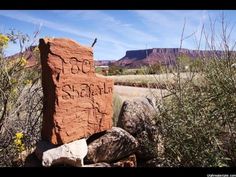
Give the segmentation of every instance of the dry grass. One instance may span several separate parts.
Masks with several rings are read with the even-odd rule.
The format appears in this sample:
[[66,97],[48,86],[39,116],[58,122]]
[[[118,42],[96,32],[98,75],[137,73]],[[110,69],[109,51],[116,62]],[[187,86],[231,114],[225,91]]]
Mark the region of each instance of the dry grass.
[[144,88],[136,87],[124,86],[120,86],[116,85],[115,87],[114,85],[114,93],[118,94],[123,101],[126,100],[131,100],[136,97],[152,97],[159,98],[167,94],[167,90],[163,89],[156,89]]
[[[106,77],[113,79],[115,83],[133,83],[150,84],[157,84],[161,85],[168,84],[173,84],[175,83],[176,73],[168,73],[168,74],[150,75],[124,75],[108,76]],[[183,81],[186,80],[188,80],[193,77],[194,82],[199,83],[200,81],[200,74],[196,74],[196,72],[193,76],[193,73],[187,72],[185,73],[181,73],[180,76]]]

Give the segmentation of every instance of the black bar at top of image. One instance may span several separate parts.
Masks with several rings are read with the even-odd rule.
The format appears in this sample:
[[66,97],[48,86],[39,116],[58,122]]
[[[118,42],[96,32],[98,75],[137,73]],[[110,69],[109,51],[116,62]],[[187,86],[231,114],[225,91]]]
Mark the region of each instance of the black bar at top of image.
[[25,10],[41,9],[86,9],[96,10],[98,9],[131,9],[129,10],[136,9],[165,9],[187,9],[191,10],[198,9],[236,9],[236,4],[234,0],[176,0],[18,0],[6,1],[1,3],[0,9],[12,9],[17,10],[23,9]]

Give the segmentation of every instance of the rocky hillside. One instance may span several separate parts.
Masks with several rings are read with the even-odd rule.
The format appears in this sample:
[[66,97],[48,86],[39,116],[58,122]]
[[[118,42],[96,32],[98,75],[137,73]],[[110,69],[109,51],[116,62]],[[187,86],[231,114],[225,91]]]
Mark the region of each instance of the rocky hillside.
[[[15,54],[8,57],[6,58],[12,60],[13,58],[13,60],[20,57],[21,55],[25,57],[23,58],[26,58],[27,62],[27,67],[32,67],[36,65],[37,64],[37,60],[35,55],[34,52],[34,51],[37,46],[30,46],[32,47],[28,47],[24,52],[20,53],[20,52]],[[114,62],[116,61],[114,60],[95,60],[95,66],[108,66]]]
[[22,56],[27,60],[27,64],[26,67],[28,67],[28,68],[36,66],[36,65],[38,61],[37,57],[36,59],[36,54],[34,54],[35,48],[38,46],[31,46],[27,48],[26,49],[24,52],[20,53],[20,52],[15,54],[8,57],[7,58],[7,59],[12,60],[14,60],[20,57],[21,56]]
[[[155,64],[156,63],[160,63],[164,65],[175,65],[176,61],[176,58],[180,55],[182,55],[195,59],[199,57],[208,57],[214,54],[218,55],[222,55],[223,51],[218,51],[212,52],[214,51],[200,50],[191,50],[187,49],[171,48],[155,48],[151,49],[147,49],[135,50],[126,51],[126,52],[125,56],[118,60],[95,60],[95,66],[108,66],[114,64],[114,65],[129,68],[138,68],[142,66]],[[24,51],[23,54],[27,61],[27,67],[32,67],[36,65],[37,61],[33,52],[36,46],[31,46]],[[20,52],[16,54],[6,58],[12,59],[16,58],[20,56]]]
[[219,55],[221,55],[222,51],[218,51],[212,52],[214,51],[198,50],[180,49],[178,48],[152,48],[154,49],[135,50],[127,51],[125,56],[119,60],[115,62],[116,65],[129,68],[136,68],[145,65],[150,65],[154,64],[158,62],[165,65],[174,65],[176,61],[176,58],[181,54],[190,58],[195,59],[199,57],[206,57],[214,54]]
[[95,60],[95,66],[108,66],[114,62],[116,61],[112,60]]

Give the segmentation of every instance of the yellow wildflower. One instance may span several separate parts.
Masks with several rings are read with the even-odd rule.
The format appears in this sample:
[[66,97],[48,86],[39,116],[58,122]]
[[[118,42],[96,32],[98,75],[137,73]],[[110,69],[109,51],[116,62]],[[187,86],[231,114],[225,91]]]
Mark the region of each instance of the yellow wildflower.
[[14,96],[17,95],[17,89],[15,87],[12,91],[12,95]]
[[22,145],[21,139],[15,139],[14,141],[15,145],[19,146]]
[[14,84],[18,81],[14,78],[12,78],[10,81],[11,84]]
[[18,132],[15,134],[15,138],[14,143],[15,144],[18,151],[21,152],[25,150],[25,146],[22,141],[23,135],[23,133],[22,132]]
[[23,143],[19,148],[18,146],[18,150],[21,152],[25,150],[25,147]]
[[22,132],[18,132],[17,134],[16,132],[16,139],[22,139],[23,137],[23,133]]
[[28,80],[28,79],[24,81],[24,84],[27,85],[31,85],[32,84],[32,80]]
[[37,47],[35,47],[33,51],[34,52],[39,52],[39,48]]
[[22,66],[22,67],[26,65],[27,63],[27,61],[23,56],[20,60],[20,66]]
[[7,36],[0,34],[0,47],[6,47],[9,41],[9,38]]

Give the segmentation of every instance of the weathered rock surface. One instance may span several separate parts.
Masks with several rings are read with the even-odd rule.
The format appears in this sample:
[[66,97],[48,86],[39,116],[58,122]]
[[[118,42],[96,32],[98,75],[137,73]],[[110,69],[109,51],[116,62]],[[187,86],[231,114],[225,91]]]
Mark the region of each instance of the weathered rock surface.
[[42,82],[44,98],[43,101],[43,117],[42,138],[54,144],[64,144],[93,134],[102,131],[110,129],[112,126],[112,103],[113,81],[110,79],[96,77],[94,65],[92,48],[85,47],[69,39],[46,38],[44,39],[40,39],[39,47],[40,51],[42,68]]
[[129,156],[118,161],[119,162],[112,163],[108,164],[110,163],[100,162],[101,163],[87,164],[83,166],[85,167],[137,167],[137,162],[135,154],[133,154]]
[[40,161],[35,154],[36,153],[31,153],[33,154],[29,154],[26,158],[24,162],[24,167],[42,167],[41,159]]
[[[86,155],[88,151],[88,149],[87,144],[85,139],[81,139],[70,143],[59,146],[59,147],[48,149],[49,147],[50,146],[48,142],[43,141],[37,146],[36,151],[35,153],[40,160],[42,160],[42,165],[48,167],[57,164],[65,164],[78,167],[83,166],[83,160]],[[45,150],[46,148],[46,152]]]
[[166,167],[165,163],[164,162],[164,158],[156,157],[158,158],[153,158],[149,160],[141,162],[139,160],[140,164],[139,162],[138,167]]
[[112,127],[112,129],[108,130],[106,134],[95,140],[88,145],[88,153],[85,159],[89,163],[106,162],[108,163],[115,162],[134,153],[135,152],[137,147],[138,147],[138,143],[136,139],[134,137],[124,130],[118,127]]
[[130,156],[123,159],[117,162],[111,164],[112,167],[137,167],[137,163],[136,156],[137,155],[134,154],[130,155]]
[[99,163],[91,164],[84,165],[84,167],[111,167],[111,165],[107,163],[103,162]]
[[144,130],[145,130],[146,126],[151,124],[151,120],[152,120],[156,113],[156,111],[152,105],[150,103],[148,99],[140,97],[141,98],[136,98],[132,100],[128,100],[124,101],[124,102],[121,109],[117,124],[117,126],[122,128],[130,133],[130,134],[135,135]]
[[163,142],[162,138],[157,129],[155,126],[147,126],[146,129],[141,132],[135,137],[138,141],[139,142],[139,146],[136,152],[137,157],[140,159],[145,160],[149,160],[153,158],[160,157],[161,157],[164,151]]
[[40,160],[42,160],[43,154],[45,152],[48,150],[58,147],[58,146],[52,144],[46,141],[40,141],[36,144],[36,148],[34,154],[35,152],[36,157]]
[[163,146],[162,139],[155,124],[155,120],[153,119],[156,114],[156,109],[155,111],[154,105],[150,99],[144,98],[136,98],[136,99],[124,101],[121,110],[118,120],[117,126],[122,128],[128,132],[132,135],[138,140],[139,144],[139,146],[136,152],[137,157],[140,159],[148,160],[161,155],[163,152]]

